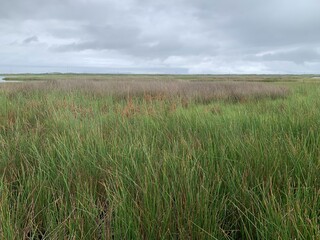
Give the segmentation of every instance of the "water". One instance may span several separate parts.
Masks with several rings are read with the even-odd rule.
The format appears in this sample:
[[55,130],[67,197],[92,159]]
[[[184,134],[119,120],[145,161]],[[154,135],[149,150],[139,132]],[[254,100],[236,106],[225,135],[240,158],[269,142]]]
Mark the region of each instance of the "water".
[[7,81],[3,79],[6,77],[0,76],[0,84],[3,83],[8,83],[12,82],[10,83],[15,82],[21,82],[19,81]]

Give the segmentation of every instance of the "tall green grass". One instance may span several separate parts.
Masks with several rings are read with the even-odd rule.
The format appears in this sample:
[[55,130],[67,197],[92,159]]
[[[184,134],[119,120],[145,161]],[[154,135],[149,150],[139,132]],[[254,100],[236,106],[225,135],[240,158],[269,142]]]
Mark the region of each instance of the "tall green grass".
[[138,98],[118,99],[108,96],[85,93],[75,90],[68,92],[31,90],[19,92],[1,91],[0,96],[0,239],[199,239],[320,239],[320,233],[320,124],[320,90],[318,84],[297,84],[292,87],[292,93],[285,98],[273,99],[251,99],[243,102],[213,101],[204,105],[191,100],[187,105],[178,99],[148,101]]

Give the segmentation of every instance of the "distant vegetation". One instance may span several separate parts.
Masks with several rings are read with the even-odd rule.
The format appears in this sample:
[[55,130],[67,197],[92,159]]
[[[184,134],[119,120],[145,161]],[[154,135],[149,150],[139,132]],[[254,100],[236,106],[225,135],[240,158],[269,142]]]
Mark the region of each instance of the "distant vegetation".
[[0,177],[0,239],[223,239],[320,239],[320,147],[320,97],[320,84],[309,76],[195,76],[89,75],[13,76],[13,79],[39,80],[43,82],[8,83],[0,85]]
[[134,74],[135,75],[126,74],[71,74],[73,73],[67,74],[51,73],[53,74],[38,74],[10,75],[0,75],[5,76],[7,80],[15,80],[36,81],[59,80],[89,80],[102,81],[111,80],[140,81],[144,80],[151,81],[149,80],[157,81],[155,80],[166,81],[170,80],[199,81],[234,81],[257,82],[285,82],[310,81],[315,78],[320,76],[318,75],[164,75],[166,74],[158,75],[144,75]]
[[8,92],[18,92],[22,94],[29,94],[30,90],[35,91],[40,91],[41,93],[54,91],[83,93],[87,95],[111,97],[115,100],[140,100],[149,102],[152,100],[170,100],[176,103],[176,101],[205,103],[209,103],[215,100],[238,101],[243,101],[251,99],[267,98],[265,97],[274,98],[285,97],[288,93],[288,88],[264,83],[236,82],[226,81],[222,82],[212,81],[188,81],[168,80],[164,81],[158,80],[109,80],[103,81],[78,79],[80,80],[70,80],[55,80],[27,82],[17,84],[13,88],[8,85]]

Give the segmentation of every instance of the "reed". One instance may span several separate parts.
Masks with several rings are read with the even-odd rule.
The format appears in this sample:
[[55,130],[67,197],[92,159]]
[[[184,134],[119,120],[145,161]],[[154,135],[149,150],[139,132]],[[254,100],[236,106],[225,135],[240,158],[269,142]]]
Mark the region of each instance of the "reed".
[[56,82],[47,83],[9,84],[0,88],[0,174],[0,239],[245,239],[318,239],[320,235],[319,221],[320,197],[319,187],[320,153],[319,144],[320,92],[318,83],[297,84],[283,88],[274,85],[241,83],[139,82]]

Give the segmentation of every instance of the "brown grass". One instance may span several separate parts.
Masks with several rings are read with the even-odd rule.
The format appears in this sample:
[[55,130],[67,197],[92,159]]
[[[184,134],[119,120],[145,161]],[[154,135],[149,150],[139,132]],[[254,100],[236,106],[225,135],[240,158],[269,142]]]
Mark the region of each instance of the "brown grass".
[[147,81],[130,81],[126,80],[118,81],[74,80],[53,80],[42,82],[26,82],[13,84],[11,83],[1,87],[12,94],[19,92],[26,93],[33,91],[55,91],[70,92],[79,91],[87,94],[102,95],[109,95],[119,99],[125,99],[129,100],[133,98],[140,98],[148,102],[156,100],[162,100],[180,97],[186,106],[191,99],[202,103],[207,103],[216,100],[228,100],[238,102],[244,101],[249,99],[274,98],[285,97],[289,92],[287,88],[273,85],[269,83],[235,82],[220,82],[168,81],[157,81],[153,80]]

